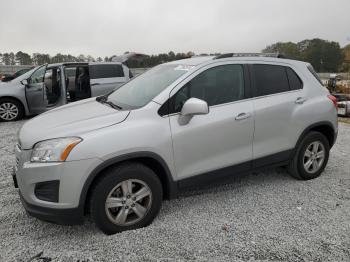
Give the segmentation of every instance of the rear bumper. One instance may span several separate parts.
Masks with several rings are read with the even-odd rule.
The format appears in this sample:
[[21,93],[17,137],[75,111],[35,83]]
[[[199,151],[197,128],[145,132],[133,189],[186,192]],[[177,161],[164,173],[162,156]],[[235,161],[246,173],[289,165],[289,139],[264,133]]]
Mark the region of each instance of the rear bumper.
[[39,219],[50,222],[63,225],[74,225],[83,224],[84,220],[84,213],[82,208],[58,209],[39,206],[33,205],[27,202],[23,197],[19,191],[20,198],[23,205],[28,214]]

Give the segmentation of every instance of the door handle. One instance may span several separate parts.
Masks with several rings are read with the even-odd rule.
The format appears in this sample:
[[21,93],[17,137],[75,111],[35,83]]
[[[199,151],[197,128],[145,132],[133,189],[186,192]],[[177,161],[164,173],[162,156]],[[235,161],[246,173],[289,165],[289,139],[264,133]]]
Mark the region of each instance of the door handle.
[[249,118],[251,115],[250,113],[239,113],[235,118],[235,120],[241,120]]
[[295,101],[296,104],[302,104],[308,99],[306,99],[302,97],[298,97]]
[[91,84],[91,86],[101,85],[99,84],[101,83],[95,83]]

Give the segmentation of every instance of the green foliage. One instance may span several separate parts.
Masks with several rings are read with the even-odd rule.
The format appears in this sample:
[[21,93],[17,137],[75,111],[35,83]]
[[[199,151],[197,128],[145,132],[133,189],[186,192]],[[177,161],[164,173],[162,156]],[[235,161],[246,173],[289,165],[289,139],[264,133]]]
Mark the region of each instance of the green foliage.
[[2,56],[2,63],[5,65],[10,65],[10,60],[9,53],[3,53]]
[[26,53],[20,51],[15,54],[15,61],[17,64],[24,65],[28,65],[32,64],[32,59],[30,55]]
[[279,42],[272,45],[266,47],[262,52],[278,52],[284,54],[288,58],[305,61],[311,63],[317,72],[335,72],[339,71],[344,60],[344,55],[340,47],[339,43],[333,41],[329,41],[320,39],[314,39],[310,40],[304,40],[300,42],[296,43],[290,42]]
[[139,68],[152,67],[162,63],[170,62],[171,61],[183,59],[188,58],[194,55],[194,53],[193,52],[183,53],[179,53],[175,54],[172,50],[168,53],[160,53],[162,54],[148,56],[142,59],[131,59],[127,61],[127,65],[131,68]]
[[51,59],[49,55],[50,54],[46,54],[34,53],[32,56],[32,60],[35,65],[38,65],[50,63],[50,59]]
[[[344,62],[344,58],[345,48],[341,50],[339,43],[320,39],[314,39],[310,40],[306,39],[297,43],[289,42],[278,42],[268,46],[261,52],[270,53],[278,52],[286,56],[287,58],[306,61],[312,64],[316,71],[321,72],[336,72],[340,70],[346,71],[349,70],[349,64]],[[100,62],[104,61],[106,62],[111,61],[112,57],[99,57],[96,59],[90,55],[86,56],[82,54],[78,56],[74,56],[69,54],[63,54],[59,53],[54,56],[47,54],[35,53],[31,56],[28,54],[20,51],[15,54],[13,52],[9,53],[0,53],[0,64],[11,65],[19,64],[20,65],[31,65],[29,64],[39,65],[49,63],[74,62],[91,62],[96,61]],[[127,65],[132,68],[143,67],[151,67],[163,63],[188,58],[196,54],[192,52],[182,53],[175,53],[172,51],[156,55],[146,56],[141,59],[131,59],[127,61]],[[212,55],[218,55],[221,53],[209,54]],[[130,52],[125,52],[126,54]]]
[[296,44],[292,42],[288,42],[282,43],[284,42],[279,42],[272,45],[266,47],[262,52],[267,53],[278,53],[282,54],[291,59],[301,59],[301,53],[297,45],[298,44]]

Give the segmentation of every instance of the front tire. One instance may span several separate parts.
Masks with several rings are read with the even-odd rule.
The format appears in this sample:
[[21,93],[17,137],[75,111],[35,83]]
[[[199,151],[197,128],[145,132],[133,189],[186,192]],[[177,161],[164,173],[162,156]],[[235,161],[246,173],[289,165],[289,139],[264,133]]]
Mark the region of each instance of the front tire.
[[288,167],[289,173],[294,177],[298,179],[305,180],[313,179],[319,177],[323,171],[328,162],[330,147],[328,139],[321,133],[319,132],[312,131],[304,137],[296,150],[295,154]]
[[4,99],[0,99],[0,121],[6,122],[15,121],[22,119],[24,115],[24,111],[23,107],[21,103],[13,99],[9,98],[2,98]]
[[92,192],[90,206],[91,217],[95,223],[104,233],[108,235],[128,230],[144,227],[150,224],[157,215],[160,209],[163,196],[163,192],[161,183],[156,174],[148,167],[138,163],[126,163],[108,169],[94,187]]

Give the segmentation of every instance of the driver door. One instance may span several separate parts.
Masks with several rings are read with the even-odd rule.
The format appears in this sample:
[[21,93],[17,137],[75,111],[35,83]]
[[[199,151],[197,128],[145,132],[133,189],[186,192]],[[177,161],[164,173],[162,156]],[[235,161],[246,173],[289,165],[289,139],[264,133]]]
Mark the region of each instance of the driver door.
[[[174,159],[178,180],[189,178],[201,174],[206,174],[206,181],[213,180],[236,173],[250,170],[250,162],[252,159],[252,146],[254,125],[253,112],[253,105],[251,100],[247,99],[246,87],[243,66],[239,64],[232,64],[226,63],[207,67],[177,91],[176,88],[171,94],[169,118],[172,136]],[[180,113],[183,103],[192,97],[206,101],[209,107],[209,113],[205,115],[197,115],[192,117],[189,122],[184,124],[181,120],[181,115]],[[198,182],[195,178],[194,180],[181,183],[192,183],[196,184]]]
[[34,114],[38,114],[46,111],[48,103],[47,101],[46,94],[44,79],[45,74],[47,65],[44,65],[36,70],[31,76],[28,80],[27,78],[28,83],[25,88],[26,97],[28,105],[30,112]]

